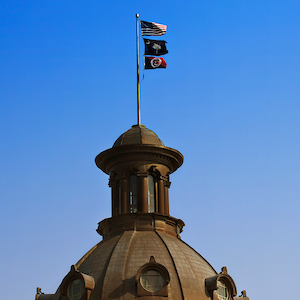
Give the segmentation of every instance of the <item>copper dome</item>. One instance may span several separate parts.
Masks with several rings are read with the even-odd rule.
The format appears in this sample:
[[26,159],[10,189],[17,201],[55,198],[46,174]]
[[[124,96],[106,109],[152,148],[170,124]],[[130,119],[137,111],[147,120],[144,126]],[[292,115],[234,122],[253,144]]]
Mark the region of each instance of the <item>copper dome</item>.
[[114,147],[128,145],[139,145],[143,144],[146,145],[151,145],[164,146],[163,142],[162,142],[154,132],[148,129],[143,125],[133,125],[132,128],[131,128],[121,135],[115,142],[113,146]]
[[[117,139],[112,148],[105,150],[96,156],[96,164],[101,170],[109,175],[109,184],[111,192],[112,217],[99,221],[97,231],[104,239],[84,255],[65,277],[55,294],[43,294],[39,288],[35,299],[44,300],[129,300],[135,299],[146,300],[215,300],[225,299],[236,300],[242,297],[236,297],[236,287],[226,268],[222,268],[222,272],[218,274],[204,258],[180,238],[184,222],[169,215],[169,201],[170,175],[183,164],[183,156],[179,151],[165,146],[155,133],[142,125],[135,125]],[[227,298],[218,297],[219,288],[225,294]],[[246,295],[241,298],[249,300]]]
[[[191,299],[189,300],[204,299],[211,299],[205,292],[205,278],[211,277],[217,274],[210,264],[198,253],[179,238],[162,232],[148,231],[126,231],[122,234],[114,237],[106,241],[102,241],[94,247],[76,264],[78,271],[92,276],[95,280],[95,286],[91,296],[90,300],[101,299],[125,299],[129,300],[137,298],[136,285],[135,277],[139,269],[145,264],[149,262],[149,258],[153,256],[157,263],[161,264],[168,270],[170,277],[170,282],[168,286],[168,300]],[[161,299],[155,297],[152,299]]]

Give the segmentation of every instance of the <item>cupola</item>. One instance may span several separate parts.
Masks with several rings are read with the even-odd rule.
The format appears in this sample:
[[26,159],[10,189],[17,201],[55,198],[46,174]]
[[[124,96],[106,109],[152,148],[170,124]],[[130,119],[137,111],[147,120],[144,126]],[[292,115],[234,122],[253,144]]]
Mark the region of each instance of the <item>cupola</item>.
[[237,292],[234,281],[228,273],[226,267],[218,274],[208,262],[190,246],[181,240],[180,234],[184,225],[183,221],[169,215],[169,202],[170,174],[180,167],[183,162],[183,156],[179,151],[165,146],[155,133],[142,125],[135,125],[119,137],[111,148],[100,153],[96,158],[96,165],[103,171],[109,175],[109,185],[111,189],[112,217],[105,219],[98,223],[97,231],[103,238],[100,242],[88,251],[76,264],[72,266],[70,272],[64,277],[55,294],[43,294],[40,288],[37,289],[36,300],[185,300],[249,300],[244,290],[240,297],[236,297]]
[[117,139],[112,148],[102,152],[95,159],[97,165],[101,170],[109,175],[109,185],[112,191],[112,216],[129,213],[156,213],[169,215],[169,197],[168,190],[170,186],[169,175],[182,165],[183,161],[183,156],[179,151],[165,146],[155,133],[147,128],[143,125],[134,125]]

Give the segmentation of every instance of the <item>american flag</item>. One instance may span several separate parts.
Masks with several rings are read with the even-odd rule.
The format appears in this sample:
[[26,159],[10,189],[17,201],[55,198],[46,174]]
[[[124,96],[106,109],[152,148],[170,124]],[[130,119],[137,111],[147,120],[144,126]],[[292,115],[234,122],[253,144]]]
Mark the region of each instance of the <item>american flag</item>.
[[166,32],[167,26],[153,22],[148,22],[140,20],[141,26],[141,30],[142,36],[160,36],[166,34]]

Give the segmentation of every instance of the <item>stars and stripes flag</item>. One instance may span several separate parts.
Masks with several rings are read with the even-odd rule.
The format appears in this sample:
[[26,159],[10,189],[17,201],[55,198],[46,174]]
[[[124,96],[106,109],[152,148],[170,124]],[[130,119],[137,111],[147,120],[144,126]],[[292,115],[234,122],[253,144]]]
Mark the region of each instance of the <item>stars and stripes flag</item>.
[[153,22],[148,22],[140,20],[142,37],[143,36],[160,36],[166,34],[166,31],[167,27],[168,26]]

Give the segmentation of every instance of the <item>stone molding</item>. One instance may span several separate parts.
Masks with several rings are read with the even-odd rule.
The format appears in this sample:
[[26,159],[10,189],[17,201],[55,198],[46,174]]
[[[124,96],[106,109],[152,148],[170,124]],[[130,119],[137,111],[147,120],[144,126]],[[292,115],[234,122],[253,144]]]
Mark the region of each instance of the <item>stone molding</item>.
[[125,231],[160,231],[180,238],[180,234],[183,230],[184,223],[181,219],[177,219],[167,215],[156,213],[133,213],[121,214],[114,217],[107,218],[98,223],[98,227],[96,231],[103,237],[103,241],[122,233]]
[[121,146],[113,148],[108,149],[104,151],[97,155],[95,159],[96,164],[101,170],[107,174],[109,174],[110,169],[114,166],[125,161],[137,161],[142,160],[151,162],[152,164],[159,163],[165,165],[169,168],[171,173],[173,172],[181,166],[183,162],[183,155],[178,151],[174,149],[167,147],[162,146],[140,145],[129,145],[127,146]]

